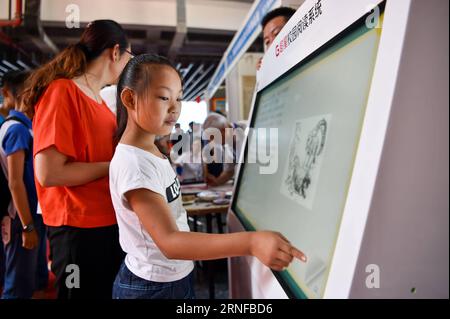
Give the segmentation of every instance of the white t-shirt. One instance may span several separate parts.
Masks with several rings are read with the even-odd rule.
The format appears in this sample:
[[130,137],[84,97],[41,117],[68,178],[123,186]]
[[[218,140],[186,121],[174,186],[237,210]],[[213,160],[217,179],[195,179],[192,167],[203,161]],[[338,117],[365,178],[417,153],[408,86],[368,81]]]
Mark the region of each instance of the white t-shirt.
[[169,282],[181,279],[188,275],[194,268],[193,262],[188,260],[170,260],[165,257],[144,228],[137,215],[131,209],[124,194],[130,190],[142,188],[148,189],[163,196],[166,200],[171,210],[172,215],[180,231],[189,231],[186,212],[182,205],[180,185],[175,173],[168,159],[163,159],[137,147],[124,144],[118,144],[113,158],[110,165],[110,189],[119,227],[119,240],[122,248],[127,254],[125,260],[126,265],[131,272],[144,279],[157,282]]

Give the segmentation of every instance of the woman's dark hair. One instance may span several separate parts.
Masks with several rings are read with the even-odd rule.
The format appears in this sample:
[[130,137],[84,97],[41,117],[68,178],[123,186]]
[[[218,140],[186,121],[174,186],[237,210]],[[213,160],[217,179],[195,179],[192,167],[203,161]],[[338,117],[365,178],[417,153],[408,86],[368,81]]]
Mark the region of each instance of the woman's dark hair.
[[129,44],[124,30],[117,22],[110,20],[96,20],[88,24],[82,35],[80,40],[77,44],[71,45],[58,54],[56,57],[32,73],[27,81],[23,96],[24,110],[27,114],[34,115],[34,107],[45,90],[52,81],[56,79],[63,78],[71,79],[75,77],[80,76],[86,72],[87,65],[102,54],[105,49],[113,48],[115,45],[119,45],[121,54],[126,50]]
[[127,110],[121,99],[121,93],[125,87],[132,89],[139,97],[145,97],[149,85],[150,85],[155,66],[166,66],[170,67],[177,72],[177,73],[183,86],[183,81],[182,76],[172,63],[166,58],[155,54],[142,54],[133,58],[128,62],[120,76],[117,87],[116,103],[117,107],[117,130],[115,135],[116,141],[119,141],[123,134],[127,125],[128,117]]

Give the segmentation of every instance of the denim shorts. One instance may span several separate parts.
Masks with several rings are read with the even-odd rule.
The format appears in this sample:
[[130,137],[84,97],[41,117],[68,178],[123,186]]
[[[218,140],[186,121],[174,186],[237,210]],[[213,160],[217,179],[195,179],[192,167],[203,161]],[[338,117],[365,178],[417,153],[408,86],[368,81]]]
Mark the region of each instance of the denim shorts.
[[153,282],[139,277],[132,273],[123,262],[117,275],[113,287],[113,299],[195,299],[193,271],[185,277],[179,280],[171,282]]

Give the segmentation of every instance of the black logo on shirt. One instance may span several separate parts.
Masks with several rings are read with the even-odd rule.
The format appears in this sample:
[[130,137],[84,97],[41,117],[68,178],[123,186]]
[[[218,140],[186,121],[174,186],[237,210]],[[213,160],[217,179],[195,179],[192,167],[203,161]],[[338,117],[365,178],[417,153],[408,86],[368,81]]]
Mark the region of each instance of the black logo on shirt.
[[179,181],[177,177],[175,177],[175,180],[173,184],[166,188],[166,195],[168,203],[169,203],[175,200],[179,197],[180,193],[180,185]]

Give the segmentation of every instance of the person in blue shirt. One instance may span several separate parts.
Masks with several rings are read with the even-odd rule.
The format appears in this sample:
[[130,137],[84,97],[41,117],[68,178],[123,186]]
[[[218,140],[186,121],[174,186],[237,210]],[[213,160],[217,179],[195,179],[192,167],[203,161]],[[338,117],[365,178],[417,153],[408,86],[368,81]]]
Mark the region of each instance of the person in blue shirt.
[[[5,266],[4,246],[3,242],[1,239],[0,241],[0,294],[2,290],[4,283]],[[5,117],[3,113],[3,98],[4,97],[0,96],[1,101],[0,106],[0,126],[4,121]],[[3,216],[0,211],[0,217],[2,217]]]
[[6,225],[7,241],[5,245],[5,278],[2,299],[27,299],[32,297],[34,292],[44,289],[47,285],[48,277],[48,271],[46,259],[46,242],[45,227],[41,217],[38,213],[38,202],[34,179],[32,151],[33,140],[31,120],[23,113],[19,111],[20,105],[20,95],[27,76],[26,72],[11,72],[4,75],[2,92],[4,97],[4,106],[10,111],[0,129],[0,157],[3,170],[7,179],[12,199],[4,225]]

